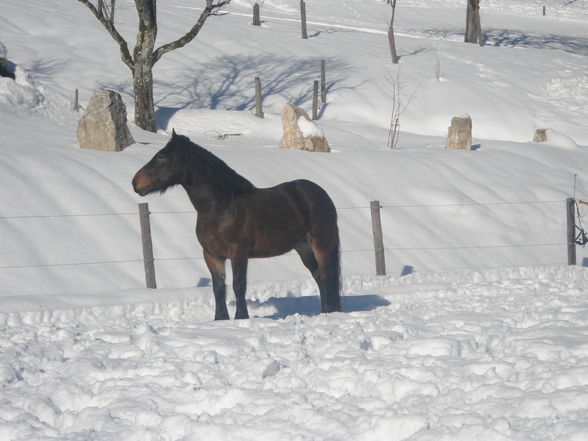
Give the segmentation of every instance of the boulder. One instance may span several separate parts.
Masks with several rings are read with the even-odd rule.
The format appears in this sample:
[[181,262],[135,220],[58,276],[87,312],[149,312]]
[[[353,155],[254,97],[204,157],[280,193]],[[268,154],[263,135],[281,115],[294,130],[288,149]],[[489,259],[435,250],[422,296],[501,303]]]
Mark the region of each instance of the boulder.
[[533,142],[546,142],[548,138],[547,131],[547,129],[536,129],[535,134],[534,132]]
[[280,148],[296,149],[317,152],[331,152],[328,143],[322,131],[303,109],[287,104],[284,108],[282,114],[283,134],[279,144]]
[[104,89],[99,89],[94,92],[88,105],[78,125],[77,134],[78,139],[82,148],[106,151],[121,151],[128,146],[135,142],[131,134],[127,124],[127,115],[125,105],[120,95],[115,91]]
[[448,130],[448,134],[446,144],[447,149],[461,149],[470,150],[472,143],[472,122],[470,116],[465,116],[461,117],[454,117],[451,121],[451,125]]
[[10,78],[14,80],[15,78],[14,68],[14,64],[8,61],[7,54],[7,50],[5,46],[0,41],[0,77],[6,77]]

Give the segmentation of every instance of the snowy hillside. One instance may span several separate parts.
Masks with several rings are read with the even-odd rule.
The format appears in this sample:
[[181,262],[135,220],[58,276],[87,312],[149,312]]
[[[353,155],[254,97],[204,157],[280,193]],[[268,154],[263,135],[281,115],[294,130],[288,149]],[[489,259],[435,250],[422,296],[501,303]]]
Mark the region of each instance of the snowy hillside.
[[[16,70],[16,80],[0,78],[0,428],[0,440],[253,440],[588,440],[587,269],[567,266],[564,200],[572,195],[588,201],[588,5],[584,2],[552,1],[543,17],[539,0],[482,0],[482,22],[487,46],[464,44],[465,1],[399,0],[395,25],[400,64],[391,64],[386,33],[391,7],[381,0],[307,0],[309,40],[300,39],[298,0],[264,0],[261,9],[262,27],[251,27],[251,0],[234,0],[220,15],[211,17],[194,42],[163,57],[154,68],[158,133],[146,133],[130,124],[136,143],[119,154],[81,150],[75,135],[79,115],[70,109],[73,92],[77,87],[84,107],[96,87],[118,90],[133,115],[132,81],[113,40],[80,2],[3,0],[0,10],[0,37]],[[132,190],[131,176],[169,140],[172,128],[207,148],[260,188],[302,177],[323,185],[338,207],[344,286],[343,313],[320,316],[316,285],[295,254],[250,262],[248,278],[249,321],[214,323],[210,277],[194,234],[195,213],[182,189],[140,199]],[[312,83],[319,78],[320,59],[326,60],[328,96],[318,122],[333,151],[327,155],[278,149],[283,105],[290,102],[310,111]],[[159,3],[159,45],[184,34],[198,14],[200,1],[175,0]],[[159,290],[145,290],[136,203],[149,201]],[[443,147],[452,116],[471,115],[475,149],[453,152]],[[376,278],[369,204],[380,200],[388,276]],[[400,120],[400,138],[396,150],[386,149],[394,80],[400,84],[401,100],[409,103]],[[117,26],[130,43],[135,41],[136,13],[132,0],[118,2]],[[254,77],[262,78],[265,119],[254,117]],[[549,128],[548,143],[531,143],[536,128]],[[588,264],[588,251],[578,246],[578,262]]]

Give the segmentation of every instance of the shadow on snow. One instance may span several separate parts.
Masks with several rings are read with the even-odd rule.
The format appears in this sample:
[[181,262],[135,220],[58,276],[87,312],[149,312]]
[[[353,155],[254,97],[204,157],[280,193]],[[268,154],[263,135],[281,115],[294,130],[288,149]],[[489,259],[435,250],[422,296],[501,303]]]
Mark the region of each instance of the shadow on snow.
[[[274,297],[262,302],[257,300],[248,301],[249,305],[256,309],[265,307],[269,307],[276,310],[273,314],[265,315],[261,314],[256,316],[273,319],[282,319],[292,315],[298,314],[306,316],[314,316],[319,315],[321,310],[320,299],[318,295],[313,296],[291,297]],[[379,307],[391,305],[389,301],[382,297],[377,295],[341,296],[342,306],[342,312],[347,313],[353,312],[370,311]]]
[[[516,30],[498,29],[487,28],[483,29],[484,37],[484,42],[486,46],[518,48],[525,48],[548,49],[562,50],[570,53],[588,55],[588,38],[583,37],[542,33],[524,32]],[[428,38],[449,40],[454,41],[463,41],[464,35],[463,30],[454,29],[452,30],[415,30],[407,30],[407,34],[414,34],[424,36]]]
[[[177,111],[187,108],[234,110],[255,110],[254,78],[260,77],[262,88],[262,99],[278,96],[286,102],[299,106],[312,100],[313,81],[320,79],[320,59],[262,58],[250,56],[222,56],[209,63],[202,63],[189,72],[190,76],[173,83],[157,81],[156,88],[165,91],[157,103],[160,107],[156,113],[157,127],[166,127],[170,119]],[[326,85],[327,93],[337,90],[336,84],[342,80],[341,72],[345,71],[346,64],[335,59],[326,59]],[[172,107],[166,107],[166,102],[178,103]]]

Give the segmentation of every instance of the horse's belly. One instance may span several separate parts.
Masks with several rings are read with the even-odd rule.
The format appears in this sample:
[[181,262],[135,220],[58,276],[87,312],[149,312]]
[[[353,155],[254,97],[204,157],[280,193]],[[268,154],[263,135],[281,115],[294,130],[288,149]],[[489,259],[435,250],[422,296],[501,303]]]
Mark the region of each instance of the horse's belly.
[[293,229],[279,228],[262,231],[258,231],[255,237],[254,244],[250,253],[250,257],[271,257],[283,254],[293,249],[305,239],[306,235],[306,231],[301,227],[294,230]]

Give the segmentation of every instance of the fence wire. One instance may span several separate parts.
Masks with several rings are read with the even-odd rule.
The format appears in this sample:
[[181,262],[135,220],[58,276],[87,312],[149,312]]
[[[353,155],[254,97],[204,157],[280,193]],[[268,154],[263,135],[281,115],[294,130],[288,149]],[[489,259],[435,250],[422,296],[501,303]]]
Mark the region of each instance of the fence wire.
[[[531,205],[544,204],[563,203],[563,200],[530,200],[528,201],[496,202],[476,202],[429,204],[399,204],[385,203],[379,205],[381,209],[401,209],[424,208],[453,207],[495,206]],[[521,244],[476,245],[468,246],[415,247],[385,247],[384,251],[423,251],[446,250],[494,249],[503,248],[524,248],[558,246],[564,246],[565,242],[560,242]],[[85,213],[75,213],[35,215],[0,216],[0,220],[17,220],[63,218],[82,218],[112,216],[139,216],[139,211],[131,211],[127,212]],[[73,262],[21,265],[0,265],[0,270],[7,269],[47,268],[56,267],[102,265],[136,263],[144,262],[142,258],[115,260],[80,262]],[[155,262],[180,261],[190,261],[203,260],[203,257],[163,257],[154,259]],[[187,211],[183,210],[173,211],[166,211],[150,210],[148,214],[161,215],[180,215],[184,214],[197,215],[196,211]],[[339,206],[336,211],[361,210],[370,210],[370,206]],[[341,254],[374,252],[373,248],[365,249],[347,249],[341,250]],[[285,255],[292,256],[299,256],[292,252]]]

